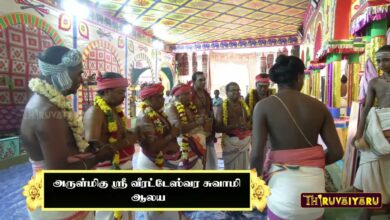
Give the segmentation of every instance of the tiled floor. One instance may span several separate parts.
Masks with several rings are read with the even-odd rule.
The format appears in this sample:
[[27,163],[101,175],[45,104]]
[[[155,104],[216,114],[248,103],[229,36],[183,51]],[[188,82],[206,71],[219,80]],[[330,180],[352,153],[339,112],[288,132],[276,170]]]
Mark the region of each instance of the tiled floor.
[[5,220],[27,220],[29,219],[25,203],[25,198],[22,194],[23,189],[22,188],[28,181],[32,174],[31,166],[29,162],[24,164],[18,165],[4,170],[0,170],[0,219]]

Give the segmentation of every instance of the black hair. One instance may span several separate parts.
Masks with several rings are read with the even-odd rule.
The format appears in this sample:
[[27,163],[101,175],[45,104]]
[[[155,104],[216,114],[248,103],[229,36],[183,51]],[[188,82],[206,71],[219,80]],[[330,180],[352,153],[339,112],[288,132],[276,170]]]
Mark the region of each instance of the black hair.
[[347,76],[343,75],[342,74],[341,81],[342,85],[343,84],[347,83],[348,79]]
[[230,86],[235,85],[240,86],[235,82],[231,82],[227,84],[225,88],[226,92],[228,92],[230,88]]
[[278,84],[287,84],[291,87],[298,79],[298,75],[300,75],[304,74],[304,70],[305,68],[304,64],[300,58],[293,56],[279,55],[277,58],[275,63],[271,68],[269,72],[270,79],[274,82]]
[[[103,74],[102,75],[102,79],[108,79],[119,78],[123,78],[123,76],[121,74],[113,72],[107,72]],[[97,93],[99,96],[103,96],[105,91],[109,89],[103,89],[105,90],[101,90],[97,91]]]
[[44,62],[49,64],[56,65],[60,64],[62,62],[62,58],[70,49],[66,47],[62,46],[54,46],[50,47],[45,50],[38,55],[38,59]]
[[197,79],[197,76],[200,75],[204,75],[204,73],[200,71],[196,71],[198,72],[194,72],[192,76],[192,80],[193,84]]
[[214,94],[216,92],[220,92],[217,88],[215,91],[214,89]]
[[377,50],[377,54],[379,52],[390,52],[390,45],[385,45],[383,46]]

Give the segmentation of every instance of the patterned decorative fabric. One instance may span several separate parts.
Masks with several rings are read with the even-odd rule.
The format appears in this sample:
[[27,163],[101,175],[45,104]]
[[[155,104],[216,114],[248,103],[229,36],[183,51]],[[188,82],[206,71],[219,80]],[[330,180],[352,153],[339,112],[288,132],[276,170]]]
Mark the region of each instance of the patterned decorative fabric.
[[14,132],[19,130],[21,122],[21,120],[23,116],[24,109],[24,105],[8,105],[10,106],[5,106],[0,108],[0,131],[3,132]]
[[260,59],[261,67],[261,73],[266,73],[267,69],[267,64],[266,57],[264,53],[262,53],[262,55]]
[[[92,49],[83,64],[84,66],[84,72],[85,76],[90,76],[94,74],[97,76],[99,71],[100,73],[111,72],[120,72],[120,67],[119,62],[117,58],[109,49],[101,47],[97,47]],[[96,93],[96,87],[92,86],[84,87],[83,85],[81,93],[82,98],[82,104],[81,104],[83,112],[87,110],[93,103],[94,98]]]
[[18,24],[10,26],[0,31],[0,103],[1,107],[0,122],[0,131],[15,132],[19,130],[24,108],[31,93],[27,87],[28,80],[39,75],[37,60],[38,53],[55,44],[48,34],[38,28],[27,25]]
[[207,73],[208,73],[208,64],[209,60],[208,59],[208,55],[207,53],[203,53],[202,56],[202,72]]
[[192,55],[192,63],[193,73],[197,71],[197,64],[198,64],[197,60],[197,56],[195,52],[193,52]]
[[187,53],[178,53],[176,54],[176,58],[178,65],[178,74],[182,76],[187,75],[189,74],[188,67],[189,65],[188,60]]
[[267,62],[267,70],[269,70],[272,66],[274,63],[274,55],[273,53],[269,53],[267,56],[266,60]]

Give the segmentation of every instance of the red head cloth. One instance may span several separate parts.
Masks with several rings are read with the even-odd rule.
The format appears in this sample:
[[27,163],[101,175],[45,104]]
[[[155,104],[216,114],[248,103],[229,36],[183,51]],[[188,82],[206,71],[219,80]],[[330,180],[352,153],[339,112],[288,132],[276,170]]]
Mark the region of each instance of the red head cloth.
[[139,97],[142,99],[140,100],[144,100],[150,97],[163,92],[164,91],[164,87],[161,83],[157,83],[155,84],[147,85],[141,88],[141,89],[139,93]]
[[125,78],[102,78],[101,74],[99,73],[98,72],[97,81],[97,91],[98,91],[106,89],[119,88],[128,87],[129,85],[128,80]]
[[174,96],[178,96],[182,94],[191,92],[192,88],[192,87],[187,84],[178,84],[180,85],[176,85],[172,90],[172,95]]
[[256,83],[265,84],[270,84],[270,80],[269,77],[262,77],[260,73],[259,75],[257,75],[255,79],[256,79]]

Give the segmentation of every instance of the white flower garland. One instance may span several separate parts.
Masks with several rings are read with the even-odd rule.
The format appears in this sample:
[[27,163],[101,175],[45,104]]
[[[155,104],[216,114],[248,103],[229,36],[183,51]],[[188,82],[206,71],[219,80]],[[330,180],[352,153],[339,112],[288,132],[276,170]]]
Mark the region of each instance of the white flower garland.
[[89,145],[87,141],[85,141],[82,135],[84,130],[83,125],[81,120],[78,116],[73,110],[67,98],[63,95],[50,84],[38,78],[30,79],[29,87],[32,91],[44,96],[49,99],[49,101],[59,108],[62,112],[64,117],[72,131],[74,136],[75,140],[80,152],[84,152],[84,151]]

